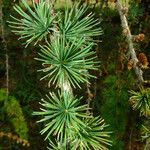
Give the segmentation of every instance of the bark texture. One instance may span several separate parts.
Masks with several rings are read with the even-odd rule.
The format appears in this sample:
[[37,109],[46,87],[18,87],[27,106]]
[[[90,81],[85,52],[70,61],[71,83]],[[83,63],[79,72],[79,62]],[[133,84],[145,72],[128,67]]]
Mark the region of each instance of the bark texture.
[[123,32],[126,37],[128,44],[129,48],[129,52],[130,56],[134,63],[134,69],[137,76],[138,80],[141,84],[144,82],[143,76],[143,72],[139,66],[137,65],[138,63],[138,58],[137,58],[135,50],[133,44],[131,32],[129,27],[125,11],[124,10],[124,9],[120,0],[117,0],[116,3],[116,7],[119,13],[121,21],[122,29],[123,27]]

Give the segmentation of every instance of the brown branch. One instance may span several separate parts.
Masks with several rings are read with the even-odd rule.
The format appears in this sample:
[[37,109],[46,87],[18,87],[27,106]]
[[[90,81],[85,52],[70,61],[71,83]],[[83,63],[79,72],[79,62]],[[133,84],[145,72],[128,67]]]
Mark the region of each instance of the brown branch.
[[17,135],[12,134],[11,132],[7,133],[2,131],[0,131],[0,138],[5,137],[6,137],[11,140],[16,141],[19,145],[19,143],[23,145],[24,146],[25,146],[29,147],[30,145],[30,144],[27,140],[23,139]]
[[88,83],[86,83],[87,93],[88,94],[87,101],[87,106],[88,110],[87,108],[87,113],[90,113],[89,108],[90,110],[90,104],[93,97],[93,95],[89,87],[90,87]]
[[4,5],[3,7],[3,2],[4,1],[0,0],[0,14],[1,28],[1,33],[2,41],[5,53],[6,61],[6,84],[7,98],[9,94],[9,59],[8,52],[7,43],[5,37],[5,31],[4,22],[5,24],[3,17],[4,17],[3,14],[3,9]]
[[116,3],[116,7],[119,13],[120,17],[123,30],[123,32],[126,37],[129,48],[129,53],[131,58],[134,62],[134,69],[137,76],[138,80],[141,84],[144,82],[143,75],[143,73],[141,69],[137,64],[138,64],[138,59],[135,52],[133,44],[131,32],[130,30],[126,16],[126,15],[123,10],[124,10],[123,8],[120,0],[117,0]]

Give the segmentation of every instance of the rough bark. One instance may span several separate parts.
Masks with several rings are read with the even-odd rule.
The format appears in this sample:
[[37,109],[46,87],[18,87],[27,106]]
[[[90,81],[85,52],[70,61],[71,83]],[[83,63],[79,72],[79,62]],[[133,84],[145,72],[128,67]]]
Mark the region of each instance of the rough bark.
[[135,50],[133,44],[131,32],[129,27],[125,12],[124,11],[123,7],[120,0],[117,0],[116,3],[116,7],[119,13],[121,21],[121,23],[123,30],[124,34],[126,37],[128,43],[129,49],[129,53],[131,58],[134,62],[134,69],[137,76],[138,80],[141,84],[144,82],[143,75],[143,73],[141,69],[137,64],[138,64],[138,58],[137,58]]

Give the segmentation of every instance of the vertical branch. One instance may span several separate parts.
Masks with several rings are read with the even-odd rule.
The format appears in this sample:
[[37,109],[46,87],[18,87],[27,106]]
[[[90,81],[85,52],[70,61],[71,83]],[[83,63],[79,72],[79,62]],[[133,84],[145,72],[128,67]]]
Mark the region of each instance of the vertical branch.
[[138,61],[134,48],[132,38],[131,32],[129,28],[128,22],[126,17],[126,13],[125,13],[121,3],[121,0],[117,0],[116,3],[116,7],[119,13],[120,17],[123,30],[124,35],[125,34],[129,48],[129,53],[131,58],[134,62],[134,69],[137,76],[138,80],[141,84],[144,82],[143,75],[143,73],[139,66],[137,65]]
[[4,5],[3,6],[3,2],[4,1],[0,0],[0,14],[1,28],[1,34],[3,46],[5,52],[6,64],[6,93],[8,98],[9,92],[9,59],[8,52],[7,43],[5,37],[5,29],[4,25],[5,21],[4,23],[3,9]]
[[65,82],[64,80],[62,87],[63,85],[63,91],[68,93],[73,94],[73,93],[70,83],[66,80]]
[[87,108],[87,113],[91,113],[89,112],[90,104],[90,103],[92,99],[91,97],[93,96],[91,96],[92,94],[89,87],[90,87],[88,83],[86,83],[87,93],[88,94],[87,101],[87,106],[88,110]]
[[[119,13],[120,17],[123,30],[123,32],[126,37],[129,48],[129,52],[130,56],[134,63],[134,69],[137,76],[138,80],[140,84],[144,83],[148,83],[144,81],[143,77],[143,73],[141,69],[138,65],[138,61],[135,50],[134,49],[132,38],[131,32],[128,24],[127,17],[126,19],[125,7],[122,6],[121,0],[117,0],[116,3],[116,7]],[[144,150],[149,150],[150,148],[150,141],[148,140],[146,140],[146,145]],[[132,129],[131,131],[130,138],[129,149],[132,149],[131,145]],[[127,7],[126,9],[128,9]]]

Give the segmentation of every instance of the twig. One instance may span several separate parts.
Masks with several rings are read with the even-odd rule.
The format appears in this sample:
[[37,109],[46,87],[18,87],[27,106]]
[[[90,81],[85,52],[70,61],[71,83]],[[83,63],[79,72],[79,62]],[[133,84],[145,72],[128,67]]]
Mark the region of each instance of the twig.
[[22,138],[17,135],[15,135],[10,132],[8,133],[9,132],[0,131],[0,138],[5,137],[6,137],[11,140],[14,141],[16,141],[19,145],[19,143],[23,145],[21,146],[25,146],[29,147],[30,145],[29,141]]
[[92,114],[93,113],[89,111],[90,109],[90,104],[94,96],[93,95],[93,94],[90,89],[90,85],[87,83],[86,82],[87,94],[88,94],[87,97],[87,109],[88,107],[87,112],[88,114]]
[[129,46],[129,53],[131,58],[134,62],[134,69],[137,76],[139,82],[142,84],[144,81],[143,77],[143,73],[139,66],[137,65],[138,61],[134,48],[132,40],[132,37],[131,32],[129,28],[128,22],[126,16],[126,15],[123,10],[124,10],[123,8],[120,0],[117,0],[116,3],[116,7],[119,13],[120,17],[123,30],[125,37],[126,35],[127,42]]
[[6,61],[6,86],[7,98],[9,94],[9,59],[8,52],[7,43],[5,37],[4,21],[3,16],[4,18],[3,13],[3,9],[4,5],[3,7],[3,2],[4,1],[0,0],[0,13],[1,27],[1,31],[2,41],[5,53]]

